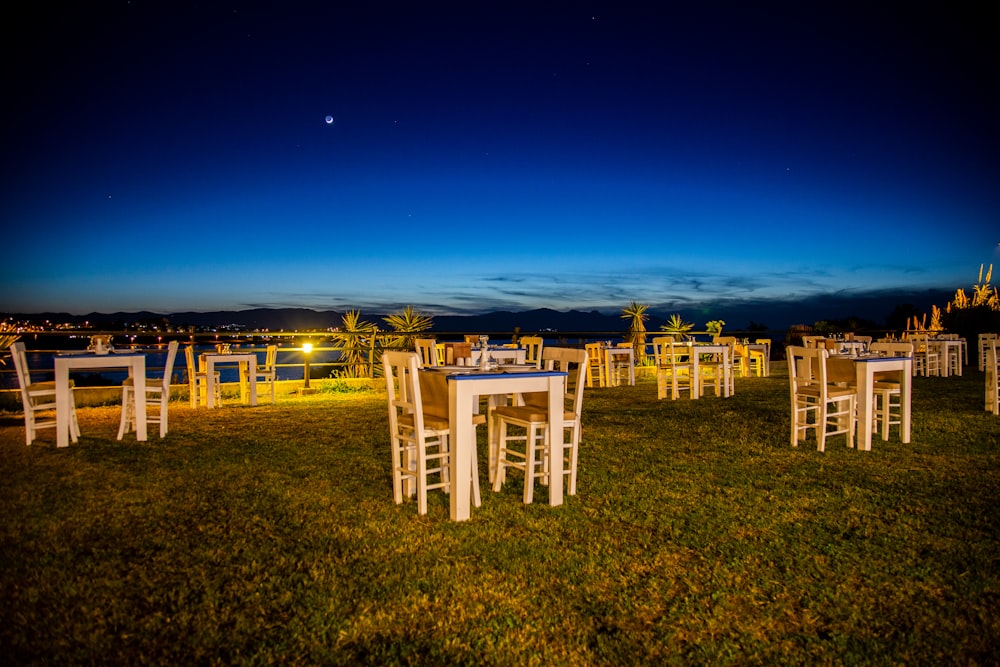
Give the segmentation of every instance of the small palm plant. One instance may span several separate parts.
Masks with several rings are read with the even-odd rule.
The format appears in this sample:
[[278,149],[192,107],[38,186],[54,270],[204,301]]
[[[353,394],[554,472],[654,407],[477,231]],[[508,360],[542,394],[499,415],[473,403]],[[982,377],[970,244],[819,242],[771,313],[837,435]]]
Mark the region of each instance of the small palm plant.
[[629,320],[629,326],[624,341],[632,343],[636,364],[643,365],[645,359],[646,337],[647,333],[645,323],[648,318],[648,305],[633,301],[623,309],[621,317]]
[[720,336],[723,328],[726,322],[722,320],[711,320],[706,323],[706,331],[714,337]]
[[415,335],[432,328],[433,317],[416,311],[411,305],[402,310],[383,318],[392,328],[396,335],[389,340],[389,346],[406,349],[413,349]]
[[667,322],[660,327],[661,330],[681,339],[687,339],[694,324],[683,320],[679,314],[674,314],[669,317]]
[[350,310],[343,315],[341,330],[333,334],[332,338],[341,348],[340,361],[344,364],[341,373],[342,377],[365,377],[369,375],[368,370],[372,361],[369,354],[372,349],[372,340],[378,330],[374,324],[360,319],[360,312],[356,310]]

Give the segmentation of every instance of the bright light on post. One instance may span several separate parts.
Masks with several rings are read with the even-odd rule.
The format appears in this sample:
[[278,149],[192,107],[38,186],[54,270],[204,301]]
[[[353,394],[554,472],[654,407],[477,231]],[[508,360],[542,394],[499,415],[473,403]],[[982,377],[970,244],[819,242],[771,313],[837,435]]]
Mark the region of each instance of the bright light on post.
[[310,389],[310,367],[309,369],[310,356],[313,347],[312,343],[307,342],[303,344],[302,349],[305,357],[304,366],[304,389]]

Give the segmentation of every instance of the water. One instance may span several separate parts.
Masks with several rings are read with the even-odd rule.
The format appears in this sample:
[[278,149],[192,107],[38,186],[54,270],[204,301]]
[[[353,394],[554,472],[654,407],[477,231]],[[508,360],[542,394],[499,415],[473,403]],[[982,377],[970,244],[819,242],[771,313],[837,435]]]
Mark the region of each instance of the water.
[[[301,380],[304,376],[304,365],[303,354],[300,347],[279,347],[277,358],[277,380]],[[119,386],[127,377],[126,369],[114,368],[105,370],[98,369],[71,372],[71,377],[77,386]],[[50,350],[40,351],[25,350],[32,382],[50,381],[54,379],[54,352]],[[162,377],[167,355],[167,344],[147,347],[116,348],[120,351],[132,351],[143,352],[146,356],[147,377],[158,379]],[[178,351],[172,372],[172,384],[186,384],[188,380],[183,344]],[[0,367],[0,389],[18,389],[18,383],[13,364],[8,355],[5,366]],[[310,355],[310,364],[312,369],[337,360],[339,351],[316,349]],[[235,365],[217,366],[222,383],[239,382],[239,368]],[[266,352],[264,347],[232,345],[232,351],[242,353],[252,352],[256,354],[258,365],[264,364]],[[215,344],[195,344],[194,349],[196,356],[202,353],[216,351]],[[317,377],[314,369],[310,376]],[[328,375],[330,371],[323,371],[324,375]]]

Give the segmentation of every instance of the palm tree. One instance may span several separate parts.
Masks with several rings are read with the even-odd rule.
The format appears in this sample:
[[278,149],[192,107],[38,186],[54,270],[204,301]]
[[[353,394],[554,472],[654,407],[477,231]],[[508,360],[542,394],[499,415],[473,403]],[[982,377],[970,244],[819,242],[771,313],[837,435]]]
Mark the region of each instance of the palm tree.
[[682,339],[686,339],[694,325],[693,323],[683,321],[679,314],[672,314],[668,319],[667,323],[661,325],[660,329],[665,332],[678,337]]
[[333,334],[332,338],[341,348],[340,360],[344,363],[342,374],[346,377],[367,377],[371,360],[368,353],[371,348],[372,339],[377,333],[378,329],[374,324],[360,319],[360,312],[356,310],[350,310],[342,316],[342,329],[338,332]]
[[432,327],[432,317],[416,311],[411,305],[402,310],[383,318],[385,322],[389,324],[397,335],[388,342],[390,346],[408,349],[413,349],[414,339],[418,333],[426,331]]
[[631,342],[636,358],[636,364],[643,365],[645,359],[646,339],[646,331],[645,322],[648,318],[647,310],[650,307],[646,304],[641,304],[633,300],[629,305],[622,310],[621,318],[630,320],[627,333],[625,337],[626,342]]

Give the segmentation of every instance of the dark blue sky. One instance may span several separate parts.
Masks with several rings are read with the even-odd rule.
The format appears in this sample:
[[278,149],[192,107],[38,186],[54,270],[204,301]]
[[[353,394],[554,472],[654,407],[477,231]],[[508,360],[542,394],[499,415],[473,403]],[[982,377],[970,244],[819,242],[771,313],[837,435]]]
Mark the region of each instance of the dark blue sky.
[[8,227],[0,310],[11,312],[152,310],[157,312],[282,307],[389,311],[406,303],[436,314],[544,307],[616,312],[633,299],[696,321],[759,308],[766,323],[769,304],[806,300],[846,309],[874,294],[969,288],[981,264],[997,260],[1000,239],[995,86],[998,78],[995,21],[973,5],[892,8],[846,3],[466,3],[207,2],[131,0],[62,7],[33,3],[28,16],[9,20],[5,33],[13,116],[6,126],[3,213]]

